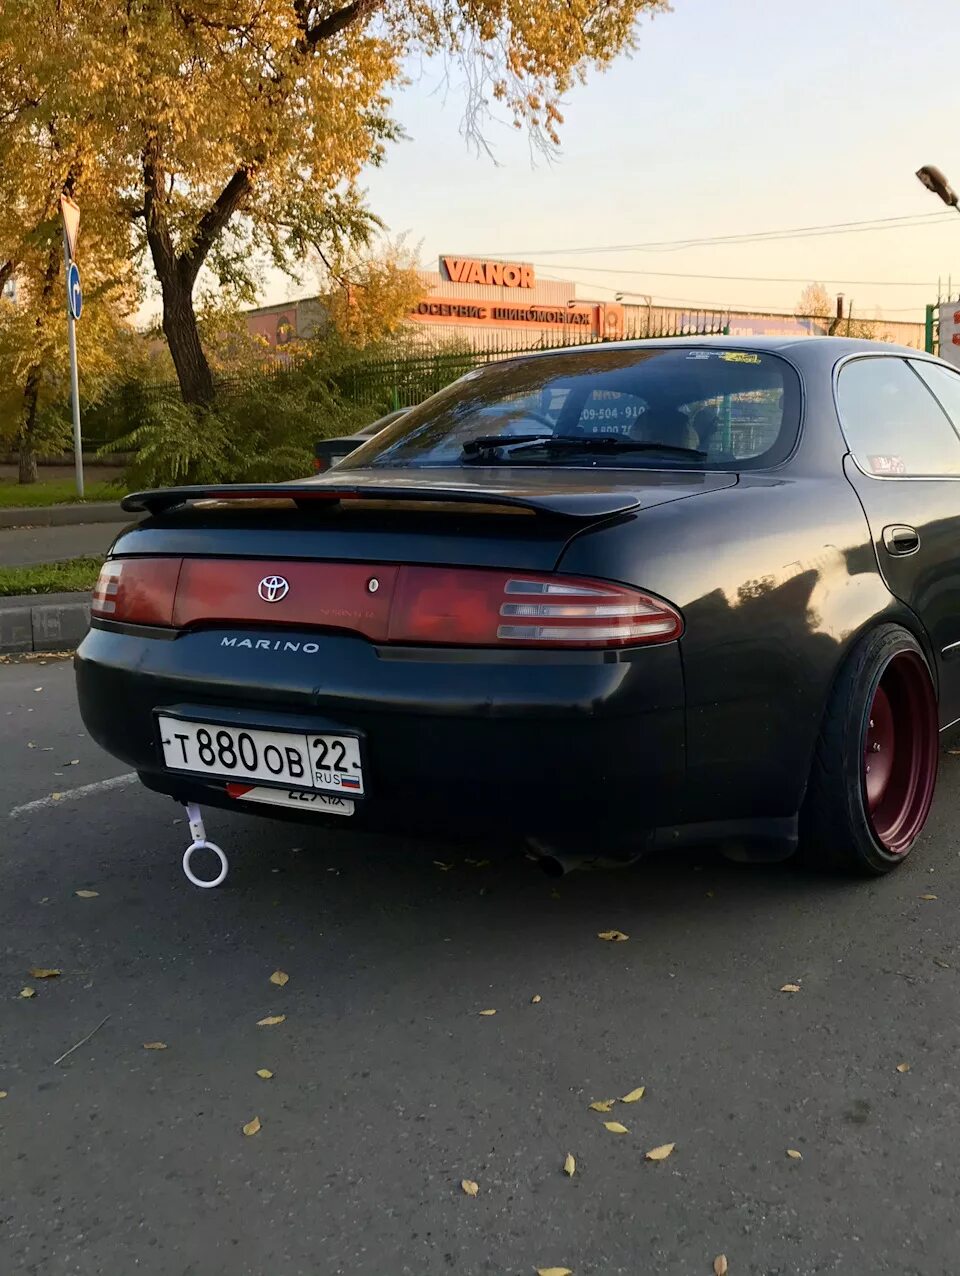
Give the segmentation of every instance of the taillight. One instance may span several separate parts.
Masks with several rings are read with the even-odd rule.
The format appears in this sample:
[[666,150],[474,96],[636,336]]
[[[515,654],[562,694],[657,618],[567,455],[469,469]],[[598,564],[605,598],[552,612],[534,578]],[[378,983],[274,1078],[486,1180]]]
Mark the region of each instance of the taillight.
[[329,460],[325,457],[315,456],[313,460],[313,469],[314,473],[324,473],[329,467]]
[[173,610],[177,584],[182,560],[178,558],[128,558],[107,560],[103,565],[92,596],[91,611],[95,617],[144,625],[171,626],[173,622]]
[[683,627],[681,615],[669,604],[633,589],[608,582],[550,576],[537,577],[479,569],[403,567],[398,575],[396,595],[390,618],[389,641],[434,644],[487,646],[606,648],[669,642],[679,637]]

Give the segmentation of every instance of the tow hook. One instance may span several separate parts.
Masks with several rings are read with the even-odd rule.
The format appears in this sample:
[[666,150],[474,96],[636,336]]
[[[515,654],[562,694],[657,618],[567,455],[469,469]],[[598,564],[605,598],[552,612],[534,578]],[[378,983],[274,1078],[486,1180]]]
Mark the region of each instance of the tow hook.
[[[191,835],[193,840],[183,854],[182,865],[184,874],[191,883],[198,888],[209,889],[220,886],[226,878],[229,870],[229,863],[225,852],[216,844],[208,840],[200,808],[196,803],[187,803],[185,807]],[[210,880],[205,880],[197,876],[191,868],[192,856],[199,850],[206,850],[212,852],[218,860],[220,866],[218,875]]]

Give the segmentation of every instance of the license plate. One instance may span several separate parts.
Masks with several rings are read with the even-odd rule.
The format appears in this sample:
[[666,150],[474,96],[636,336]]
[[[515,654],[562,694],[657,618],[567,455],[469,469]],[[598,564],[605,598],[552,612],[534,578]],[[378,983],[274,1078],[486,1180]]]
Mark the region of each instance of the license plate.
[[238,799],[302,810],[320,814],[330,814],[344,816],[353,816],[355,809],[354,800],[331,793],[301,790],[286,790],[272,787],[252,786],[241,783],[228,783],[226,787],[229,796]]
[[160,714],[157,718],[165,765],[172,770],[223,778],[273,782],[289,788],[316,789],[352,797],[364,796],[364,787],[358,738],[346,735],[276,731],[248,728],[226,727],[219,724],[177,719]]

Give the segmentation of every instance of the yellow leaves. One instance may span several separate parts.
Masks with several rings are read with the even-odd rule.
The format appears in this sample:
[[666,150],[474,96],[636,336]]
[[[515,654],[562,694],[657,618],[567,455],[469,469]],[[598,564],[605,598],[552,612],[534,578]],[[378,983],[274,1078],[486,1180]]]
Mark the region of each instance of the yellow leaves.
[[531,999],[531,1004],[540,1004],[542,998],[540,994],[535,994]]
[[99,897],[99,891],[81,889],[74,892],[76,896],[82,899],[90,899]]
[[643,1096],[645,1092],[645,1086],[641,1086],[629,1092],[627,1095],[623,1096],[620,1101],[624,1103],[633,1103],[639,1101]]
[[143,1049],[151,1051],[160,1051],[165,1050],[168,1048],[165,1042],[159,1041],[153,1041],[151,1042],[143,1043]]
[[573,1276],[572,1269],[564,1267],[549,1267],[545,1268],[536,1268],[536,1276]]
[[470,1197],[477,1197],[479,1190],[479,1186],[477,1182],[467,1179],[463,1179],[460,1185],[464,1194]]
[[33,988],[28,986],[22,989],[19,994],[19,998],[27,999],[35,997],[37,991]]
[[799,1161],[803,1159],[801,1151],[791,1148],[786,1149],[786,1155],[793,1160]]
[[273,1079],[274,1073],[268,1069],[262,1068],[257,1070],[256,1075],[262,1079]]
[[665,1160],[671,1155],[675,1148],[675,1143],[668,1143],[654,1148],[645,1153],[645,1159],[655,1162],[659,1162]]
[[278,987],[283,987],[289,982],[290,976],[285,972],[278,969],[272,973],[269,979],[270,983]]
[[573,1177],[576,1171],[576,1162],[574,1157],[571,1153],[567,1153],[563,1163],[563,1172],[569,1177]]
[[497,1012],[496,1009],[485,1009],[478,1012],[480,1016],[490,1017],[496,1015]]
[[910,1071],[911,1064],[907,1062],[902,1062],[895,1066],[898,1073],[904,1074]]
[[799,984],[791,983],[787,983],[780,987],[779,991],[785,993],[799,993],[801,989]]
[[59,977],[62,973],[60,969],[52,968],[31,968],[28,973],[32,979],[43,980]]
[[616,1101],[614,1098],[609,1100],[591,1102],[589,1105],[590,1110],[602,1113],[608,1113],[612,1110],[613,1106]]
[[610,1132],[616,1134],[624,1134],[629,1133],[629,1130],[621,1123],[617,1121],[603,1122],[605,1128]]
[[728,1262],[725,1254],[718,1254],[715,1258],[713,1264],[713,1270],[714,1276],[728,1276]]
[[259,1133],[262,1127],[259,1117],[257,1115],[250,1121],[242,1126],[242,1131],[245,1136],[251,1137]]
[[281,1015],[267,1016],[257,1021],[257,1026],[275,1026],[285,1022],[286,1016],[282,1014]]
[[8,1092],[4,1090],[0,1090],[0,1101],[8,1097]]
[[616,929],[599,932],[597,937],[602,940],[610,942],[625,942],[629,939],[628,935],[621,931]]
[[923,901],[934,901],[938,899],[938,895],[931,893],[924,893],[926,894],[921,894],[918,898]]

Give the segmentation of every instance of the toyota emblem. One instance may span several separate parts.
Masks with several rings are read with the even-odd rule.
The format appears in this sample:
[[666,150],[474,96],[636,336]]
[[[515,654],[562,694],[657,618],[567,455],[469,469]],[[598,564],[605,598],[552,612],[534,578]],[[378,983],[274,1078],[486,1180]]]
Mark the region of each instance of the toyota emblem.
[[289,584],[286,579],[278,575],[265,576],[259,583],[258,590],[259,597],[265,602],[274,603],[281,601],[289,591]]

